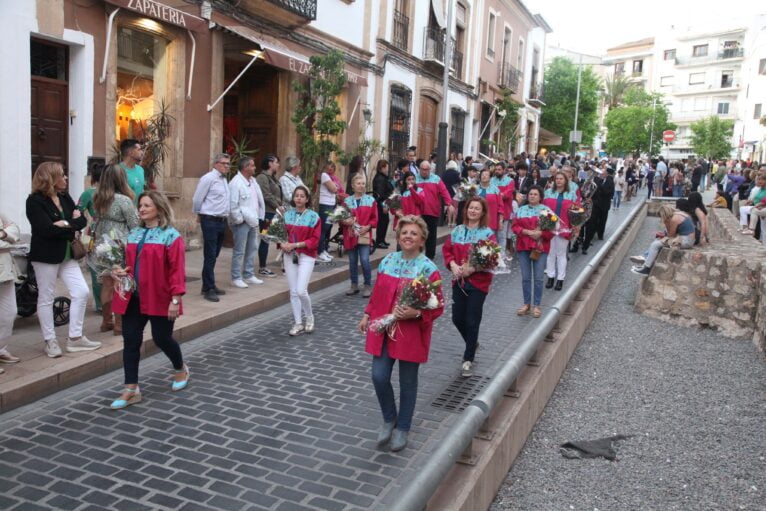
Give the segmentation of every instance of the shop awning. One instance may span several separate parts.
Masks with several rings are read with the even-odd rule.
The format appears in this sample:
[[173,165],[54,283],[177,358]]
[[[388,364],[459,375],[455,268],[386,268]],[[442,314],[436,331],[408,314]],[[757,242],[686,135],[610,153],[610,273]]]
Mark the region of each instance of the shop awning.
[[539,132],[539,145],[557,146],[562,144],[562,136],[556,134],[540,127]]
[[431,0],[431,4],[433,11],[435,19],[439,27],[444,28],[446,27],[446,17],[444,13],[443,4],[442,6],[443,0]]
[[[309,56],[290,49],[283,43],[272,37],[255,31],[248,27],[237,25],[223,27],[228,31],[259,45],[261,48],[265,62],[273,66],[306,75],[309,73],[311,67]],[[368,85],[367,78],[351,71],[347,69],[346,73],[349,83],[364,86]]]

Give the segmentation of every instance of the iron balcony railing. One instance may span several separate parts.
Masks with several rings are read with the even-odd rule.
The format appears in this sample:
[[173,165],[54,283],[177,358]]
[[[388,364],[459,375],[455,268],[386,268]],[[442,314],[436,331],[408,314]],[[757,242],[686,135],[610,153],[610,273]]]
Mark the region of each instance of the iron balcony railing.
[[[443,29],[426,27],[424,30],[424,40],[423,59],[437,61],[443,65],[445,59],[446,33]],[[451,69],[460,70],[462,67],[463,53],[456,50],[456,40],[452,37],[451,44]]]
[[404,51],[408,51],[409,17],[397,10],[394,10],[393,25],[393,45]]
[[267,1],[284,9],[309,20],[316,20],[317,8],[317,0],[267,0]]
[[724,49],[711,55],[697,56],[690,56],[676,57],[674,62],[678,65],[703,64],[721,60],[740,58],[744,56],[744,48],[730,48],[728,49]]
[[739,58],[744,56],[744,52],[743,48],[728,48],[718,53],[718,58],[719,60],[735,58]]
[[522,73],[516,68],[511,65],[507,62],[502,62],[499,64],[498,75],[498,85],[502,88],[506,88],[514,92],[518,91],[521,80]]
[[530,88],[529,99],[535,101],[543,101],[543,83],[532,83]]

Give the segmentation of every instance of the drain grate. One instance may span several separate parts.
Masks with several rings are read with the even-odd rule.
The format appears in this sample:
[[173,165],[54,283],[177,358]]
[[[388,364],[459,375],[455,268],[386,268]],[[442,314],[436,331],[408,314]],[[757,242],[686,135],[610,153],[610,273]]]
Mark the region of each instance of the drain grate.
[[435,398],[431,404],[433,407],[455,413],[463,412],[471,402],[486,385],[490,381],[490,377],[474,375],[466,378],[458,375],[455,380],[448,384],[444,390]]

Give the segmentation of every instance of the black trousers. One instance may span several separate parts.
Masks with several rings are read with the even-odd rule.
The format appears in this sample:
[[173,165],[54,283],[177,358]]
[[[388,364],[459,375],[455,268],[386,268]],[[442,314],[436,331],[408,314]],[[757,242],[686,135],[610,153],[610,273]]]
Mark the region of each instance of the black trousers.
[[452,311],[452,321],[462,336],[466,346],[464,352],[463,361],[474,361],[483,309],[483,305],[487,294],[476,288],[468,282],[464,282],[462,287],[458,281],[454,281],[452,289],[452,296],[453,300]]
[[428,236],[426,240],[425,249],[426,256],[432,260],[435,258],[436,250],[437,226],[439,218],[434,216],[426,215],[421,215],[428,228]]
[[386,241],[386,236],[389,224],[389,213],[385,211],[383,206],[379,203],[377,203],[378,213],[378,221],[376,229],[376,243],[378,244],[382,243]]
[[608,207],[604,208],[598,205],[594,204],[592,213],[588,221],[583,227],[582,236],[582,246],[583,250],[587,250],[591,244],[594,236],[598,234],[600,239],[603,238],[604,229],[605,227],[608,214]]
[[184,366],[181,350],[179,345],[172,335],[174,325],[174,321],[170,321],[166,316],[150,316],[141,313],[139,297],[133,293],[123,318],[122,327],[124,343],[123,360],[126,385],[138,383],[138,373],[140,358],[140,350],[143,340],[143,332],[147,322],[150,322],[152,335],[154,342],[165,354],[171,362],[174,369],[180,371]]
[[598,212],[597,218],[598,222],[596,228],[596,233],[601,241],[604,237],[605,229],[607,222],[609,214],[610,205],[608,203],[605,207],[601,206],[597,208]]

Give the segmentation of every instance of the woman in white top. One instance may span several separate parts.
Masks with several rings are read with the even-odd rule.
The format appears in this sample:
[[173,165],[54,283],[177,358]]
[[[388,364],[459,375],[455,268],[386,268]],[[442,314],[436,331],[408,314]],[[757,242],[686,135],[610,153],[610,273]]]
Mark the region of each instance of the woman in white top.
[[623,193],[625,192],[627,184],[624,174],[623,169],[621,168],[614,179],[613,209],[618,210],[620,206]]
[[305,186],[300,176],[301,168],[300,159],[294,156],[290,156],[286,158],[285,167],[285,172],[279,181],[281,187],[283,192],[283,197],[288,198],[292,197],[295,188],[299,186]]
[[324,262],[328,262],[332,261],[332,256],[327,252],[332,225],[327,223],[328,214],[333,211],[336,206],[336,197],[338,193],[345,195],[345,191],[339,179],[336,175],[336,165],[332,162],[328,162],[324,170],[321,174],[319,182],[319,214],[322,225],[322,235],[320,239],[318,260]]

